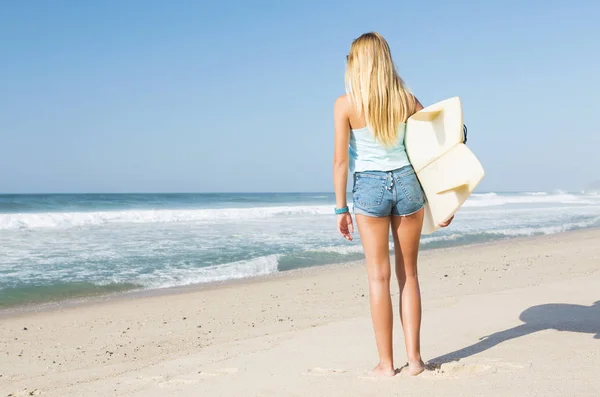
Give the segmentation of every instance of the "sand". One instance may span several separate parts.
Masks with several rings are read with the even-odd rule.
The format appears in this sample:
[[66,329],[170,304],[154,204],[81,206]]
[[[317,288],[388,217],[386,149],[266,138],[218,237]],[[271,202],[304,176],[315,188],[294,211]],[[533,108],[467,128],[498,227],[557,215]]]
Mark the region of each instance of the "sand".
[[[367,279],[363,263],[329,266],[279,274],[275,277],[210,287],[199,286],[148,296],[125,296],[43,310],[0,314],[0,397],[37,395],[50,396],[476,396],[600,396],[600,301],[600,266],[600,230],[586,230],[546,236],[532,237],[422,252],[420,259],[420,274],[424,305],[422,351],[429,370],[417,377],[399,376],[386,379],[371,379],[366,374],[377,361],[368,305]],[[401,330],[396,320],[395,335],[395,361],[399,369],[406,362]],[[397,308],[397,286],[393,284],[394,304]]]

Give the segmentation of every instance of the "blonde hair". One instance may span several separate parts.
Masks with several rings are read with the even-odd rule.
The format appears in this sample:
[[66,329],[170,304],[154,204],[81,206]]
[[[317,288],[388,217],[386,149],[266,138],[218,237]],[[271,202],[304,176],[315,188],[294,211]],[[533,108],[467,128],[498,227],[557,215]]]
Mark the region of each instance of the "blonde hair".
[[407,120],[416,110],[416,100],[398,74],[395,68],[388,43],[379,33],[371,32],[362,35],[353,41],[350,49],[345,76],[346,92],[351,103],[359,115],[363,115],[376,140],[384,146],[391,147],[397,145],[399,125]]

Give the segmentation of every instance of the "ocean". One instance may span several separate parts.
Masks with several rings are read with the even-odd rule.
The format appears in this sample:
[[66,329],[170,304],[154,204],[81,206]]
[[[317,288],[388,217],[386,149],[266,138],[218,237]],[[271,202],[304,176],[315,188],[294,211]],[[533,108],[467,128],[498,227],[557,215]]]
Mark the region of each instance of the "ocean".
[[[138,289],[153,289],[250,277],[306,267],[353,261],[363,258],[358,232],[354,242],[348,242],[337,234],[334,211],[334,195],[325,193],[239,194],[82,194],[0,195],[0,308],[28,303],[42,302]],[[600,226],[600,195],[557,192],[475,193],[465,204],[450,227],[422,238],[422,250],[523,236],[548,234]]]

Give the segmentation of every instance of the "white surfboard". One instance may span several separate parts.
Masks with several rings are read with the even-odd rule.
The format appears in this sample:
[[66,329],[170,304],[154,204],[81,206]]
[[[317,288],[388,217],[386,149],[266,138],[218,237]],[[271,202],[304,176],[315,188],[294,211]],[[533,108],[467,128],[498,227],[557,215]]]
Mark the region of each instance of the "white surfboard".
[[485,173],[482,165],[470,149],[464,144],[462,104],[459,97],[454,97],[427,107],[416,113],[408,119],[405,139],[406,150],[426,197],[424,221],[422,234],[430,234],[437,230],[440,223],[444,223],[454,215],[471,194],[484,177]]

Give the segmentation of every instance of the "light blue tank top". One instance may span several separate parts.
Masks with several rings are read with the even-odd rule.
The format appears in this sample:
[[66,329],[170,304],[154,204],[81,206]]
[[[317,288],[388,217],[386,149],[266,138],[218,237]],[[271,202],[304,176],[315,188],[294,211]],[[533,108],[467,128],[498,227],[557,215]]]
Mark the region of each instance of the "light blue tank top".
[[391,148],[387,148],[376,141],[368,126],[357,130],[351,129],[351,134],[349,148],[350,162],[350,173],[368,171],[389,171],[401,168],[410,164],[404,144],[405,133],[406,129],[406,123],[401,123],[398,132],[398,144]]

